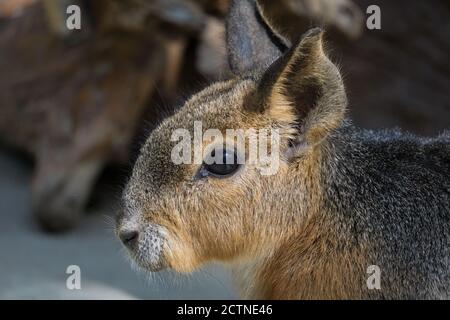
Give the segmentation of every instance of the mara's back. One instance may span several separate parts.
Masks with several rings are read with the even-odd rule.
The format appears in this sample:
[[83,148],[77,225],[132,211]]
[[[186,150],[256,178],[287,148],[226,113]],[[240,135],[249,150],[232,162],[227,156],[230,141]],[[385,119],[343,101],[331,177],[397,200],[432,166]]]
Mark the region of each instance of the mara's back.
[[443,298],[450,298],[450,136],[447,132],[436,138],[424,138],[396,131],[358,131],[349,126],[341,129],[330,139],[327,175],[324,179],[327,205],[337,210],[336,218],[343,229],[347,228],[352,237],[348,242],[365,247],[369,264],[379,266],[382,274],[381,281],[382,289],[372,293],[383,297],[414,298]]

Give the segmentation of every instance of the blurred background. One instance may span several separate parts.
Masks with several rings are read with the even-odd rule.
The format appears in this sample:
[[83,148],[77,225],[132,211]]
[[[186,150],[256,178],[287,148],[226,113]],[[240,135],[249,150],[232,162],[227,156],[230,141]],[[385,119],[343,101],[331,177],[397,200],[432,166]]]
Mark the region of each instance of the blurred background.
[[[187,278],[165,272],[150,277],[132,270],[113,232],[113,215],[119,204],[120,191],[129,174],[141,143],[158,122],[175,111],[189,95],[215,81],[231,77],[226,58],[224,20],[229,4],[229,0],[0,0],[0,299],[28,298],[39,299],[151,298],[224,299],[236,298],[228,273],[220,267],[210,266]],[[315,25],[327,26],[327,49],[344,74],[350,102],[349,113],[356,125],[366,128],[383,128],[398,127],[425,136],[435,135],[450,127],[450,2],[446,0],[413,1],[319,0],[260,0],[260,4],[272,19],[287,32],[298,35]],[[381,8],[381,30],[369,30],[366,26],[367,8],[374,3]],[[66,267],[77,264],[81,270],[81,290],[67,290]],[[66,24],[68,6],[73,4],[81,8],[81,30],[68,30]]]

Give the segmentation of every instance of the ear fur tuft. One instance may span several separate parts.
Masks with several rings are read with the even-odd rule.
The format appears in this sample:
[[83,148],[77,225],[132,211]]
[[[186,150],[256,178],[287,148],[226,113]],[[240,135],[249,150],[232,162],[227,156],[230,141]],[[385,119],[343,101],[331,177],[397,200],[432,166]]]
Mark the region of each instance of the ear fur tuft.
[[302,135],[302,139],[311,144],[317,144],[332,130],[340,126],[344,116],[347,102],[344,86],[338,69],[325,55],[323,47],[323,30],[319,28],[314,28],[305,33],[289,51],[271,65],[263,75],[261,79],[251,107],[258,112],[265,112],[276,122],[296,128],[298,136]]

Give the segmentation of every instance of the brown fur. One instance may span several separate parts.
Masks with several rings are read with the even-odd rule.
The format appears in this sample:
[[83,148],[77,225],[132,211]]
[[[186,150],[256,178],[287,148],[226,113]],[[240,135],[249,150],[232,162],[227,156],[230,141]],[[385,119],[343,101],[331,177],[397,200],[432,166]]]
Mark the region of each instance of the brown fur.
[[[230,266],[243,296],[249,298],[281,299],[320,298],[324,299],[397,297],[444,297],[448,296],[447,269],[440,261],[448,254],[448,235],[441,231],[433,237],[443,244],[436,249],[433,256],[415,260],[416,256],[426,254],[431,242],[416,225],[423,225],[430,234],[449,222],[444,218],[448,208],[446,185],[415,184],[421,172],[401,172],[404,162],[397,164],[398,159],[407,158],[413,145],[416,151],[427,145],[420,139],[386,145],[386,137],[361,133],[357,136],[343,123],[347,102],[344,86],[338,68],[324,55],[322,30],[314,29],[307,33],[288,51],[276,60],[265,54],[253,60],[251,55],[259,52],[254,38],[248,49],[232,48],[230,52],[233,71],[244,72],[232,80],[215,84],[194,96],[174,115],[166,119],[151,134],[142,149],[124,193],[124,212],[118,218],[118,234],[130,228],[140,233],[129,252],[144,269],[157,270],[168,267],[180,272],[190,272],[209,262],[220,261]],[[171,160],[171,151],[176,143],[170,140],[175,129],[184,128],[193,133],[194,121],[202,121],[203,130],[214,128],[223,132],[227,129],[279,129],[281,136],[281,156],[279,169],[274,175],[263,176],[258,169],[258,164],[246,163],[230,177],[198,176],[205,164],[189,164],[175,165]],[[370,290],[366,283],[366,267],[380,263],[386,273],[384,290]],[[412,155],[423,162],[430,175],[444,162],[440,153],[434,150],[436,162],[425,162],[423,154],[417,152]],[[239,12],[237,5],[245,4],[244,12],[251,14],[252,0],[233,1],[233,12]],[[245,71],[255,60],[259,65],[253,68],[260,70],[266,58],[270,66],[262,72]],[[407,274],[407,265],[429,279],[425,282],[418,281],[415,273]],[[411,242],[423,247],[414,253],[404,244]],[[245,42],[235,34],[230,34],[233,45]],[[396,185],[383,169],[403,181]],[[246,25],[254,32],[263,35],[261,28]],[[410,210],[411,203],[423,211]],[[434,259],[440,262],[428,263],[422,259]],[[400,257],[393,248],[402,248]],[[435,150],[445,150],[439,143]],[[396,147],[400,150],[389,158]],[[236,29],[241,17],[237,14]],[[430,201],[439,196],[441,201]]]

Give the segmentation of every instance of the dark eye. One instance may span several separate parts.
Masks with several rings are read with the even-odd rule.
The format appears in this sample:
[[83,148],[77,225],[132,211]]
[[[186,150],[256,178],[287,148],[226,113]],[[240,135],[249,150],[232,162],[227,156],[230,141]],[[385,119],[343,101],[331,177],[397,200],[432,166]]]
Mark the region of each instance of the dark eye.
[[235,173],[238,169],[240,167],[236,153],[234,151],[225,149],[223,150],[218,150],[218,157],[221,157],[221,159],[216,159],[216,150],[213,150],[210,155],[210,161],[204,162],[203,166],[203,170],[212,175],[216,177],[227,177]]

